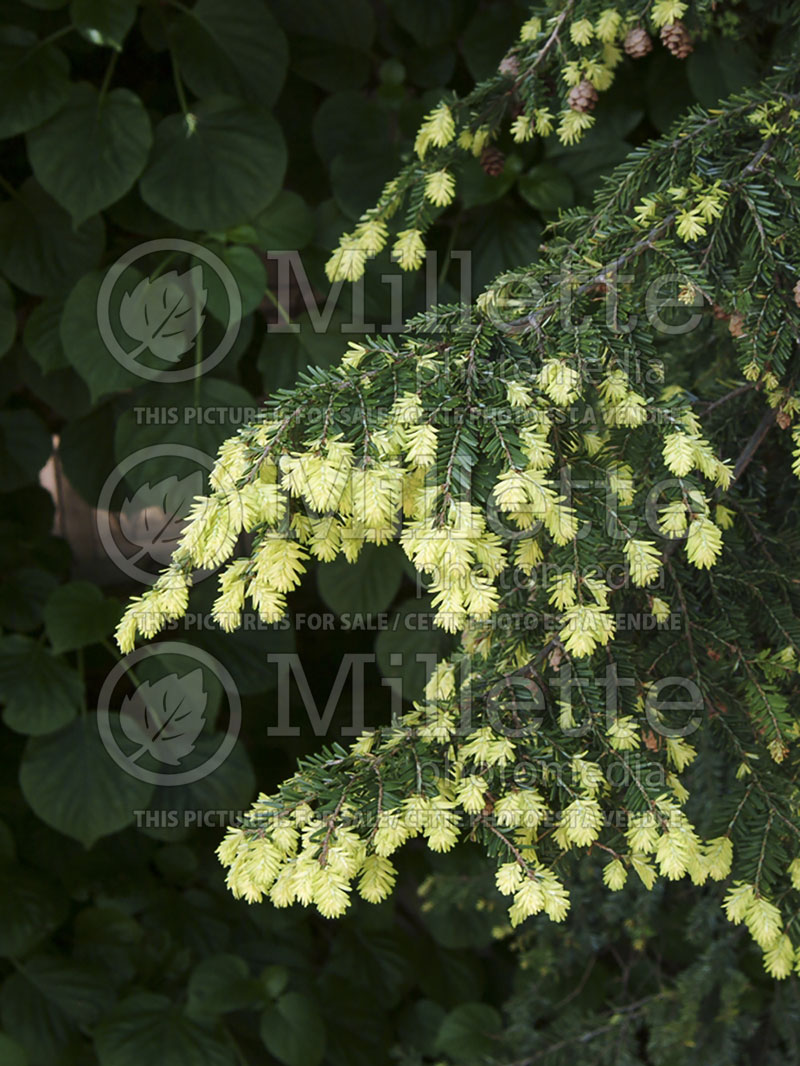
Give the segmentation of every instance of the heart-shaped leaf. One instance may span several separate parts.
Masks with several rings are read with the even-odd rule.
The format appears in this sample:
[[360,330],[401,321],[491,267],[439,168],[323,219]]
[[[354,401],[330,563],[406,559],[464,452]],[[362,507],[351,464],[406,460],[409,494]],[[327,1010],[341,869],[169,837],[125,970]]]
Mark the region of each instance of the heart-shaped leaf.
[[221,93],[234,96],[266,106],[274,104],[282,87],[288,63],[288,51],[286,38],[268,8],[251,0],[199,0],[189,12],[173,24],[170,36],[182,75],[192,90],[200,97]]
[[95,44],[121,50],[122,44],[136,17],[138,0],[72,0],[70,7],[70,15],[73,23],[85,37]]
[[15,27],[5,26],[0,31],[0,138],[9,138],[32,128],[45,120],[63,104],[69,90],[68,63],[64,54],[51,44],[39,42],[31,32]]
[[114,89],[103,98],[93,86],[81,84],[74,87],[68,104],[42,125],[31,131],[27,136],[28,154],[33,172],[43,188],[70,212],[74,225],[79,226],[85,219],[115,202],[131,189],[145,166],[152,143],[152,135],[149,117],[139,97],[124,88]]
[[105,228],[101,217],[93,216],[76,229],[68,212],[46,193],[34,179],[29,179],[19,188],[17,197],[0,204],[0,269],[11,282],[27,292],[38,295],[61,292],[99,261],[105,243]]
[[113,631],[121,612],[121,605],[115,598],[105,597],[99,588],[91,582],[70,582],[58,588],[47,603],[44,613],[46,632],[56,654],[88,646],[104,639]]
[[86,714],[76,719],[61,731],[28,740],[20,767],[19,780],[25,798],[35,814],[51,827],[80,842],[87,848],[100,838],[120,830],[134,821],[136,811],[146,808],[153,788],[122,770],[114,761],[105,748],[93,714]]
[[138,1066],[150,1062],[166,1066],[234,1066],[237,1060],[230,1042],[225,1044],[211,1030],[192,1021],[168,997],[150,993],[140,993],[131,996],[121,1002],[103,1019],[94,1032],[95,1047],[100,1066]]
[[41,735],[55,731],[72,721],[82,704],[83,688],[79,676],[64,662],[56,658],[37,642],[17,634],[0,639],[0,698],[4,703],[3,720],[8,727],[18,732],[30,735]]
[[260,1027],[261,1037],[270,1053],[286,1066],[316,1066],[322,1060],[325,1046],[325,1028],[312,1000],[298,993],[286,992],[263,1012]]
[[286,165],[286,148],[280,126],[268,113],[225,98],[200,103],[189,117],[181,114],[168,116],[157,126],[152,159],[140,182],[141,196],[149,206],[169,219],[190,230],[224,231],[251,219],[271,201],[280,189]]

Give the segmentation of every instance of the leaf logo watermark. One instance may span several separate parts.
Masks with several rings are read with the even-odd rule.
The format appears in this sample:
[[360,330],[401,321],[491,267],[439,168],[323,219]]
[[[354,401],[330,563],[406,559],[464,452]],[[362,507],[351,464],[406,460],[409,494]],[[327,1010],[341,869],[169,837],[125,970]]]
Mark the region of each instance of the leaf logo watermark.
[[[104,682],[98,700],[97,725],[103,745],[116,764],[132,777],[159,786],[176,786],[190,784],[209,776],[225,761],[235,745],[241,725],[241,699],[231,674],[223,664],[207,652],[193,645],[170,641],[152,644],[136,649],[117,663]],[[209,714],[209,688],[211,684],[221,687],[227,715],[222,708],[213,716]],[[199,757],[209,749],[212,753],[200,762]],[[143,677],[145,673],[156,673],[156,677]],[[136,687],[130,692],[131,679]],[[217,723],[212,729],[210,718]]]
[[145,350],[167,363],[177,363],[193,346],[205,320],[204,310],[208,296],[207,289],[203,288],[203,270],[200,264],[181,274],[173,270],[159,277],[143,279],[132,292],[123,294],[119,311],[120,325],[129,337],[139,342],[139,346],[129,353],[129,358],[137,359]]
[[176,766],[194,750],[197,739],[204,726],[208,696],[203,685],[203,670],[198,668],[181,678],[178,674],[168,675],[154,683],[147,681],[140,684],[134,695],[125,697],[120,712],[120,725],[127,738],[139,745],[138,750],[127,757],[134,763],[146,752],[159,763]]
[[[96,529],[106,554],[120,571],[140,584],[153,584],[157,578],[153,564],[164,565],[170,560],[195,498],[202,495],[216,459],[195,448],[178,444],[163,444],[140,449],[128,456],[116,466],[102,487],[95,512]],[[191,469],[182,477],[173,474],[159,479],[156,474],[167,467],[174,468],[180,464]],[[200,571],[194,577],[195,584],[212,571]],[[148,478],[150,472],[157,476]]]
[[162,564],[168,563],[180,536],[194,497],[202,493],[204,485],[203,474],[199,471],[181,478],[173,475],[153,484],[145,483],[130,497],[126,497],[120,509],[119,518],[120,529],[126,540],[140,550],[128,559],[128,564],[135,565],[146,556]]
[[[165,238],[142,243],[124,253],[108,270],[100,287],[97,300],[97,319],[99,332],[110,354],[133,374],[144,379],[175,383],[193,380],[216,367],[231,350],[238,336],[242,318],[242,300],[240,291],[232,272],[220,257],[199,243],[177,238]],[[184,357],[194,348],[199,354],[208,296],[208,271],[212,271],[221,284],[227,301],[227,314],[222,338],[194,364],[181,366]],[[148,259],[153,264],[147,277],[142,278],[131,290],[118,294],[135,263]],[[182,268],[161,272],[168,261],[180,259]],[[152,359],[159,365],[149,365]]]

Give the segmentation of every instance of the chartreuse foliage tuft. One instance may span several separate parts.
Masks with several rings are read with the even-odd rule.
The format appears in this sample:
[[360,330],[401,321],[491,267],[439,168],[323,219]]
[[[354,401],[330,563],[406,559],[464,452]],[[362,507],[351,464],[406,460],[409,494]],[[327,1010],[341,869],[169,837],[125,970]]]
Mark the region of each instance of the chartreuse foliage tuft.
[[[539,912],[562,923],[583,852],[603,856],[602,881],[614,893],[634,877],[649,891],[660,879],[722,884],[716,894],[731,922],[745,924],[772,976],[785,979],[800,962],[800,930],[794,927],[800,878],[800,824],[796,813],[797,725],[790,708],[797,696],[800,651],[795,568],[770,496],[745,487],[756,452],[770,434],[770,479],[790,484],[799,323],[798,68],[792,63],[710,111],[695,107],[662,137],[634,151],[605,181],[592,206],[562,215],[537,263],[500,275],[478,298],[476,307],[439,306],[412,319],[402,337],[351,342],[337,367],[306,372],[296,387],[273,395],[258,420],[221,445],[208,496],[198,498],[171,563],[151,590],[131,603],[116,632],[123,652],[184,614],[194,570],[222,567],[214,614],[221,628],[234,630],[247,603],[267,622],[279,621],[310,560],[356,562],[365,546],[398,542],[430,588],[437,626],[460,637],[458,650],[434,668],[422,699],[397,721],[365,733],[347,750],[337,744],[304,761],[273,795],[263,795],[218,849],[233,893],[250,901],[314,904],[326,918],[343,915],[355,891],[371,903],[385,899],[395,885],[394,853],[415,836],[440,853],[467,839],[481,843],[493,862],[510,929]],[[509,86],[495,77],[464,100],[439,104],[419,127],[415,159],[394,183],[335,257],[331,275],[353,279],[386,239],[386,219],[406,195],[418,213],[454,192],[432,156],[490,140],[502,126]],[[537,70],[557,42],[566,86],[585,75],[602,90],[621,57],[618,45],[640,14],[578,11],[569,2],[551,20],[531,19],[511,55],[522,108],[512,127],[517,136],[544,119],[536,108]],[[400,231],[394,250],[404,270],[419,267],[424,251],[421,222]],[[688,12],[684,3],[658,2],[647,13],[656,30]],[[701,404],[695,391],[710,380],[729,393]],[[562,141],[580,126],[572,111],[560,116]],[[700,3],[692,12],[701,33],[710,12]],[[234,555],[242,532],[251,534],[252,550]],[[631,633],[630,617],[658,623]],[[471,128],[471,108],[493,117]],[[715,802],[696,802],[711,780]]]

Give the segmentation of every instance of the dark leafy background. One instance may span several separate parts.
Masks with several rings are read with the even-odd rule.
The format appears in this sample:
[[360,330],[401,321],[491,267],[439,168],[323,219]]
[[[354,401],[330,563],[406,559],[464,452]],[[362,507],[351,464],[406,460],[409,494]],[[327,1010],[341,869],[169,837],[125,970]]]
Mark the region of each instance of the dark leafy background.
[[[396,898],[377,908],[357,903],[347,919],[331,924],[294,909],[238,904],[226,893],[213,851],[222,829],[136,828],[133,811],[237,810],[291,771],[295,757],[320,746],[298,702],[299,738],[271,738],[277,677],[267,653],[297,649],[323,707],[345,652],[378,650],[378,665],[391,675],[390,654],[431,649],[429,633],[344,631],[216,632],[174,631],[170,636],[208,650],[230,668],[245,704],[241,739],[220,770],[192,786],[154,790],[119,771],[99,742],[93,714],[99,691],[116,658],[110,639],[123,599],[138,589],[103,556],[92,533],[92,511],[109,472],[136,450],[154,444],[183,444],[211,454],[236,425],[146,425],[135,416],[142,407],[250,407],[309,365],[329,365],[353,336],[337,332],[352,310],[345,289],[329,332],[314,333],[296,289],[289,307],[276,309],[274,250],[299,250],[312,288],[324,304],[328,288],[322,268],[331,248],[408,156],[418,122],[447,86],[462,90],[493,71],[527,13],[509,0],[198,0],[192,7],[173,0],[5,0],[0,29],[0,136],[3,140],[0,216],[0,554],[0,696],[4,700],[0,897],[0,1066],[182,1066],[274,1063],[298,1066],[511,1060],[533,1023],[552,1028],[603,1006],[612,969],[634,988],[650,947],[667,973],[683,972],[681,1027],[670,1020],[669,1000],[642,1062],[673,1063],[693,1044],[704,1063],[730,1061],[710,1021],[701,1045],[696,1019],[720,1016],[702,997],[736,951],[735,932],[721,931],[713,955],[699,955],[692,936],[718,918],[699,914],[687,930],[679,890],[657,891],[632,916],[624,894],[598,902],[590,868],[566,926],[526,931],[516,941],[494,941],[502,913],[479,863],[469,853],[437,860],[409,849]],[[439,300],[457,299],[458,271],[446,253],[471,248],[475,291],[499,271],[534,258],[543,227],[559,208],[588,201],[599,176],[694,102],[707,105],[756,78],[769,52],[769,34],[751,49],[723,36],[702,43],[683,65],[660,50],[640,63],[627,62],[599,108],[597,126],[579,146],[566,150],[553,139],[522,147],[507,143],[504,174],[489,178],[472,159],[462,167],[459,202],[441,215],[431,239],[441,256]],[[97,329],[95,305],[104,270],[129,248],[158,237],[186,237],[221,255],[240,285],[244,316],[237,344],[212,374],[177,385],[142,382],[111,358]],[[291,604],[296,616],[317,612],[425,612],[399,550],[347,569],[338,563],[317,566]],[[795,1026],[797,1008],[755,975],[760,992],[725,1021],[748,1039],[764,1024]],[[365,315],[379,327],[392,320],[387,256],[368,268]],[[376,721],[390,712],[378,668],[367,670],[367,717]],[[201,340],[207,349],[220,338],[221,294],[211,291]],[[218,692],[211,695],[197,751],[214,748]],[[423,306],[424,282],[405,276],[403,314]],[[130,488],[179,472],[163,462],[140,471]],[[267,332],[282,310],[302,324],[298,335]],[[350,700],[345,688],[328,742],[348,723]],[[194,593],[195,610],[209,609],[209,581]],[[166,656],[146,672],[152,685],[171,665]],[[182,107],[193,114],[197,135],[187,139]],[[140,269],[166,270],[156,256]]]

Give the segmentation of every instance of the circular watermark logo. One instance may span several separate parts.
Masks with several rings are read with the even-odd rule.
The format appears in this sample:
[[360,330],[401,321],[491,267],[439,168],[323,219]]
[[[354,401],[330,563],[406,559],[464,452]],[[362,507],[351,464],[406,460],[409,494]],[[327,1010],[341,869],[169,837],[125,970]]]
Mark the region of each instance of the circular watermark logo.
[[[214,468],[215,460],[200,450],[187,445],[165,444],[138,449],[119,463],[102,487],[95,512],[96,527],[105,552],[119,570],[141,584],[153,584],[159,575],[152,570],[168,564],[179,539],[195,497],[203,495],[210,471]],[[138,477],[126,478],[140,467],[145,467]]]
[[[238,336],[242,318],[241,294],[231,271],[219,257],[203,245],[179,238],[163,238],[142,243],[127,251],[108,270],[99,289],[96,309],[99,332],[110,354],[130,372],[144,379],[173,383],[190,381],[216,367],[231,350]],[[190,260],[184,270],[168,270],[141,278],[131,291],[125,290],[119,301],[114,299],[115,289],[122,278],[137,262],[154,253]],[[209,284],[224,294],[227,306],[222,337],[205,356],[197,346],[207,313]],[[200,360],[182,368],[178,365],[193,348],[201,355]]]
[[[106,678],[100,693],[96,718],[101,741],[109,755],[124,772],[141,781],[158,786],[187,785],[209,776],[226,760],[235,745],[241,727],[241,699],[230,672],[209,653],[192,645],[169,641],[152,644],[135,650],[119,661]],[[213,713],[212,698],[220,696],[220,690],[227,704],[227,727],[211,733],[203,730]],[[122,697],[117,715],[110,710],[119,685],[124,678],[135,678],[135,689]],[[137,667],[148,677],[137,677]]]

